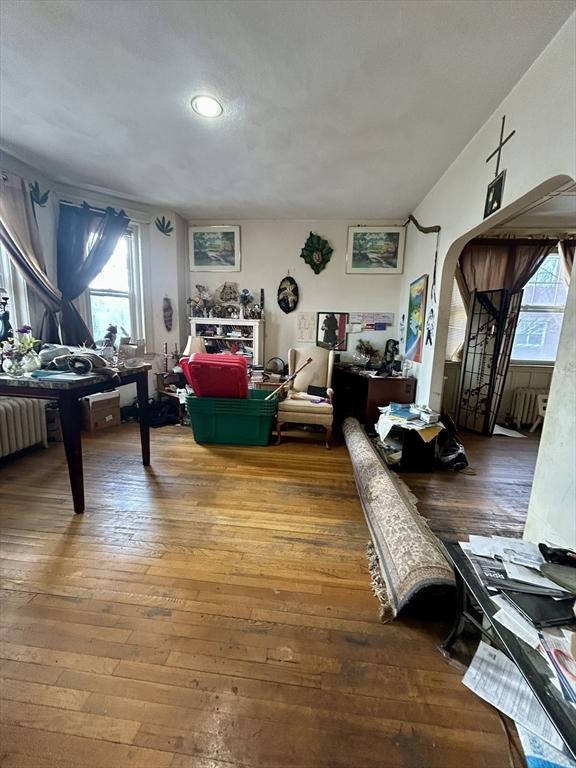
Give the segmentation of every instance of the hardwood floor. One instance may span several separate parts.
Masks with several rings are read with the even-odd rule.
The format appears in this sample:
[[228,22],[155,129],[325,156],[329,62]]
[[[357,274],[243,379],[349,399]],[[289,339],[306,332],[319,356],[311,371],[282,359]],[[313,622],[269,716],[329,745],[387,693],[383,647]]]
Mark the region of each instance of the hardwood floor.
[[[427,768],[496,768],[509,765],[507,742],[497,715],[461,685],[461,675],[435,649],[446,630],[446,620],[408,616],[386,626],[379,623],[364,556],[368,536],[344,445],[327,452],[320,443],[290,441],[266,448],[205,447],[194,445],[188,428],[168,427],[152,432],[152,468],[141,467],[137,427],[125,425],[84,437],[87,510],[83,516],[73,515],[62,446],[55,445],[0,464],[2,603],[0,650],[0,763],[3,768]],[[504,480],[507,470],[494,459],[488,474],[465,477],[448,473],[407,478],[437,530],[449,532],[488,511],[490,527],[499,525],[509,502],[517,526],[522,505],[519,494],[490,490],[485,478]],[[470,448],[473,465],[482,450]]]
[[446,472],[424,473],[402,473],[401,476],[419,500],[418,507],[421,514],[429,520],[431,528],[440,538],[453,541],[467,538],[469,533],[484,535],[522,536],[524,528],[539,443],[539,433],[529,434],[525,439],[500,436],[487,437],[464,431],[461,436],[470,466],[466,471],[459,473]]

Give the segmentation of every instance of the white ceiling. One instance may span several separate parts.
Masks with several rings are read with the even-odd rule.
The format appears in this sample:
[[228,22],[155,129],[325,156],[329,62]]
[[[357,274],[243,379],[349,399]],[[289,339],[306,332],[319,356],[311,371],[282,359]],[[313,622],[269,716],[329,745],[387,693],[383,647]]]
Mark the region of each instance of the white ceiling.
[[[208,0],[3,0],[1,4],[1,135],[4,149],[60,182],[93,189],[176,210],[191,218],[397,218],[410,213],[574,10],[574,0],[410,0]],[[214,94],[224,103],[225,115],[216,121],[199,118],[189,109],[190,96],[200,93]]]

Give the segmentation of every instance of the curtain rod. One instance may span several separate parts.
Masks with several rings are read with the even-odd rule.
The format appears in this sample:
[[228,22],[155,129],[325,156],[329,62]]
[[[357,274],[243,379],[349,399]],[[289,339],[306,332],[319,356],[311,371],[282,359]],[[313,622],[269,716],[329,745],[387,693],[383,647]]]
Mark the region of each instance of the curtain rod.
[[91,205],[85,201],[81,203],[76,203],[69,201],[64,200],[60,200],[60,205],[63,205],[73,207],[80,207],[85,204],[93,212],[105,214],[107,209],[101,208]]
[[548,231],[544,232],[538,228],[530,229],[526,228],[515,232],[499,231],[495,229],[492,234],[485,234],[479,239],[523,239],[527,240],[532,239],[542,240],[549,239],[572,239],[576,237],[576,231],[562,231],[552,232]]
[[554,235],[555,236],[543,237],[528,237],[506,236],[483,237],[475,238],[468,243],[468,245],[475,245],[479,244],[486,245],[495,244],[499,242],[504,243],[528,245],[547,245],[551,242],[558,242],[561,240],[567,238]]

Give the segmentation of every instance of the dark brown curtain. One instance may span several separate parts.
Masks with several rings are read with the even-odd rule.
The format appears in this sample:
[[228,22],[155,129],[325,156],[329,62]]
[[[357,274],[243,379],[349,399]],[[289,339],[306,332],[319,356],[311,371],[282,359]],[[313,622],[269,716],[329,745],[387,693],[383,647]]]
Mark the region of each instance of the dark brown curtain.
[[506,289],[513,293],[522,289],[539,268],[548,254],[558,246],[556,240],[487,239],[476,239],[467,244],[460,255],[455,276],[466,308],[469,304],[470,296],[474,290],[483,291]]
[[576,247],[576,239],[564,239],[560,241],[560,251],[564,270],[565,282],[570,283],[571,274],[574,260],[574,255]]
[[53,285],[47,276],[36,218],[26,183],[22,178],[14,174],[1,171],[0,216],[0,239],[13,262],[23,275],[27,284],[40,300],[46,309],[41,328],[33,330],[44,341],[59,342],[58,325],[55,314],[59,309],[61,297],[60,291]]

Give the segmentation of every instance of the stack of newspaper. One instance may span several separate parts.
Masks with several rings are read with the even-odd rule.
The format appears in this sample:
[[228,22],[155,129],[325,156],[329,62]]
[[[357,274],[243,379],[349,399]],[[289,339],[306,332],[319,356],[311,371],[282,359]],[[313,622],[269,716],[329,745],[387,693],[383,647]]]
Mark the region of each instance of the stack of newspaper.
[[[572,593],[546,578],[539,570],[544,560],[536,544],[522,540],[496,536],[492,537],[470,536],[469,542],[459,542],[498,610],[492,617],[526,644],[540,653],[548,668],[550,681],[573,710],[576,720],[576,632],[575,599]],[[463,680],[467,687],[515,720],[529,768],[543,765],[576,768],[576,763],[570,756],[556,730],[513,662],[500,651],[481,642]]]

